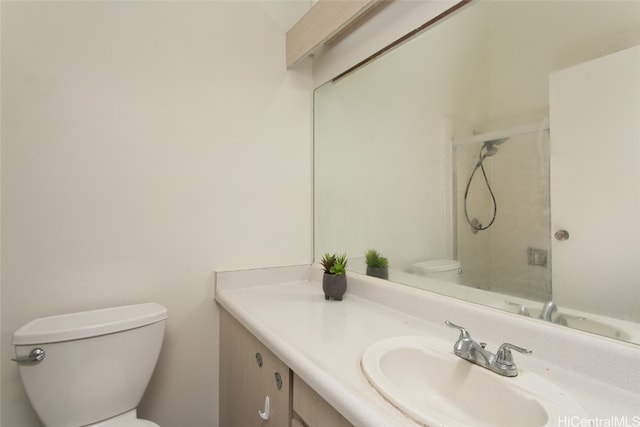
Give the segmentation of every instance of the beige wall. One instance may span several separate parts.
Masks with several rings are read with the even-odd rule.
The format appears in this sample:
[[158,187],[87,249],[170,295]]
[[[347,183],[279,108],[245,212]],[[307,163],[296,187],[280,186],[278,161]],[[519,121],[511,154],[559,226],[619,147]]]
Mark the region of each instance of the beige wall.
[[2,2],[2,338],[2,426],[39,426],[25,395],[12,358],[11,333],[27,321],[45,315],[153,300],[168,307],[169,317],[165,342],[155,376],[140,407],[140,414],[166,427],[217,426],[217,311],[209,298],[214,270],[305,263],[311,260],[311,74],[308,60],[292,72],[284,70],[284,32],[310,7],[308,2]]

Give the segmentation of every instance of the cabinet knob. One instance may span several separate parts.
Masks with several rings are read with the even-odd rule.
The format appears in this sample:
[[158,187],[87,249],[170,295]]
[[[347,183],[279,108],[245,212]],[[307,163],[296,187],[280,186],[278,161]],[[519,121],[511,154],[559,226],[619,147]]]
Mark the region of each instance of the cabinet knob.
[[279,372],[275,372],[274,374],[276,386],[279,389],[281,389],[283,384],[282,378],[280,373]]
[[263,362],[261,353],[257,352],[255,355],[256,362],[258,366],[258,367],[262,367],[262,364]]
[[566,230],[557,230],[554,235],[556,239],[556,240],[563,241],[568,240],[570,236],[568,231]]

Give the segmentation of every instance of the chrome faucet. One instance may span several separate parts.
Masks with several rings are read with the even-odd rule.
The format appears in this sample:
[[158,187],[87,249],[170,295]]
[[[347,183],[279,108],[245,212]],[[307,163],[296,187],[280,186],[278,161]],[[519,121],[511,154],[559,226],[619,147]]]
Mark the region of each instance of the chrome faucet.
[[[539,316],[540,319],[551,322],[561,325],[566,326],[568,325],[567,319],[576,320],[586,320],[586,317],[574,315],[563,313],[559,313],[558,310],[557,304],[552,301],[549,301],[545,303]],[[552,316],[555,313],[557,313],[555,321]]]
[[453,348],[455,354],[460,357],[494,372],[504,376],[513,377],[518,375],[517,367],[514,362],[511,349],[519,352],[529,354],[533,351],[507,343],[503,343],[498,349],[497,353],[494,354],[485,349],[487,343],[478,343],[472,339],[468,331],[463,327],[454,324],[447,320],[445,324],[460,331],[460,335]]
[[556,312],[557,312],[557,305],[553,301],[549,301],[544,304],[544,305],[540,313],[539,318],[543,320],[551,322],[552,320],[552,314]]

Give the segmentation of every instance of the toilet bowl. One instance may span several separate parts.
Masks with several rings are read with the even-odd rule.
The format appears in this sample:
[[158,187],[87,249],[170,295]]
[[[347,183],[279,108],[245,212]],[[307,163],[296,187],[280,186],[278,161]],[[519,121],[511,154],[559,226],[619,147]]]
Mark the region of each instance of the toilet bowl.
[[408,272],[415,274],[455,283],[460,283],[461,266],[460,262],[456,260],[438,259],[434,260],[424,261],[412,264],[408,268]]
[[156,423],[137,418],[137,408],[155,368],[162,344],[167,316],[167,310],[159,304],[147,303],[40,318],[29,322],[14,333],[12,341],[21,378],[31,404],[46,427],[158,427]]

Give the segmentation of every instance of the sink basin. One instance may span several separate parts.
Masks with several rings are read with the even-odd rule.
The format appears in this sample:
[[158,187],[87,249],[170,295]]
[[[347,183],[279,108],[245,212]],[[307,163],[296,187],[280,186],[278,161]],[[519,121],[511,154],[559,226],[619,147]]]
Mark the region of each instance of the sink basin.
[[[573,328],[600,335],[623,340],[630,340],[630,335],[624,331],[608,324],[589,318],[583,318],[565,317],[566,326]],[[538,318],[541,311],[538,309],[529,309],[530,315],[531,317]],[[563,314],[555,313],[552,316],[554,321]]]
[[586,416],[580,405],[554,384],[533,373],[520,370],[518,377],[504,377],[457,357],[452,351],[452,343],[429,337],[412,336],[390,338],[374,343],[364,352],[361,362],[362,370],[374,388],[396,407],[419,423],[430,426],[510,426],[531,427],[556,425],[564,417]]
[[627,341],[631,340],[631,336],[626,332],[619,328],[600,322],[589,319],[570,319],[566,319],[567,326],[576,329],[608,337]]

